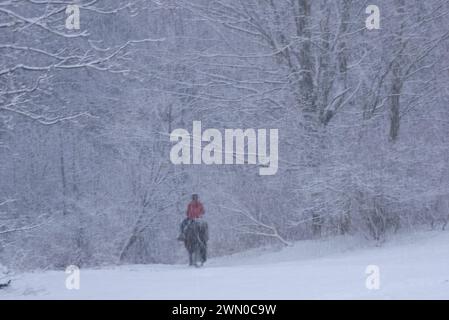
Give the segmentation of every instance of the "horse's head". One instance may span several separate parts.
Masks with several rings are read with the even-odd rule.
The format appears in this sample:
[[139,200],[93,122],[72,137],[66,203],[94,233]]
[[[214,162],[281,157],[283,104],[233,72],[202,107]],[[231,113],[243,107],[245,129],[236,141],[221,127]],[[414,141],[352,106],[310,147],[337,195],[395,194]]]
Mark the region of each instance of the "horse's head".
[[187,226],[185,230],[185,242],[186,246],[195,245],[202,242],[207,241],[207,225],[206,221],[192,220]]

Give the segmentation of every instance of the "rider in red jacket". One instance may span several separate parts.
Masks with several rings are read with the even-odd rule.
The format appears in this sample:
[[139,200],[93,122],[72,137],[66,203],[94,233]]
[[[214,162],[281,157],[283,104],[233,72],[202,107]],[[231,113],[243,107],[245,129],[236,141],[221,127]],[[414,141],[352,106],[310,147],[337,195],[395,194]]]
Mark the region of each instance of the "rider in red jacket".
[[201,217],[205,212],[204,208],[202,204],[198,199],[198,195],[197,194],[193,194],[192,196],[192,200],[188,205],[186,214],[188,219],[196,219]]

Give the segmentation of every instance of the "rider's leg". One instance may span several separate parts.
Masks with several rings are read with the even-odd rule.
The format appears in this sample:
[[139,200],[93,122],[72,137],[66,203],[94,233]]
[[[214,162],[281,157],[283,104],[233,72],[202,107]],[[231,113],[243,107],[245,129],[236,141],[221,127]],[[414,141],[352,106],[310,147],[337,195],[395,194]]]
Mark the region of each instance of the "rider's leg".
[[181,224],[180,229],[180,230],[183,234],[187,221],[187,219],[184,219]]
[[185,230],[188,224],[189,220],[188,218],[185,218],[182,222],[180,226],[180,235],[178,236],[178,240],[183,241],[185,237]]

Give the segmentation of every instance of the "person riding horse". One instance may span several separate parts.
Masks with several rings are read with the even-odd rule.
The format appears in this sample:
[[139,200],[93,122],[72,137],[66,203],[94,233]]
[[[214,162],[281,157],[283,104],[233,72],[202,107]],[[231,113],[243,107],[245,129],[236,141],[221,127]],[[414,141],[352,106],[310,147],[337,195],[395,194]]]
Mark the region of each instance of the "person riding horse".
[[201,265],[206,261],[207,255],[208,227],[206,222],[202,218],[205,212],[204,207],[198,198],[197,194],[192,194],[192,200],[188,205],[186,214],[187,216],[182,222],[180,228],[180,234],[177,240],[183,241],[187,250],[189,253],[189,264],[198,266],[196,260],[201,259]]
[[199,198],[197,194],[193,194],[192,196],[192,200],[188,205],[187,209],[186,214],[187,217],[182,221],[180,229],[180,235],[177,240],[184,241],[185,239],[185,231],[188,225],[196,219],[200,219],[205,213],[204,207],[203,205],[199,200]]

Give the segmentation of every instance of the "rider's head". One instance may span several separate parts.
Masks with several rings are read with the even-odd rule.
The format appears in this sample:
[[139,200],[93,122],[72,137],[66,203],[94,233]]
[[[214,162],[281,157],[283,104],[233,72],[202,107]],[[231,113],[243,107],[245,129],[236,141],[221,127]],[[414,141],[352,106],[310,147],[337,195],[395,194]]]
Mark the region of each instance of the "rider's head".
[[193,201],[197,201],[198,199],[198,194],[192,194],[192,199]]

